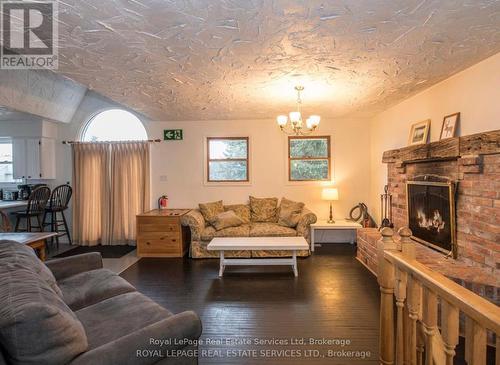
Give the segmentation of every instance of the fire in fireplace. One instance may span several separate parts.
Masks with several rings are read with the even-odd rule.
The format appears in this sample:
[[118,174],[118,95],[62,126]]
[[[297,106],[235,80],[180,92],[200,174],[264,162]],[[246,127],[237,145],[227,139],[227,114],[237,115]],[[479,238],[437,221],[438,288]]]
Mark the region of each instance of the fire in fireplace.
[[455,204],[454,199],[455,187],[453,182],[410,181],[407,184],[408,219],[409,227],[413,233],[413,239],[440,251],[451,254],[456,258],[455,233]]

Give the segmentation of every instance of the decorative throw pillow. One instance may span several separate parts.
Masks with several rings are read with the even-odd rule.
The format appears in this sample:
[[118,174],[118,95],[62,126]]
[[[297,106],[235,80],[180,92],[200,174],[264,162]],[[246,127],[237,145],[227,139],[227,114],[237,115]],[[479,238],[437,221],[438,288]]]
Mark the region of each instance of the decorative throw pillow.
[[304,203],[292,201],[285,198],[282,198],[279,210],[278,224],[282,226],[294,228],[296,227],[300,219],[301,214],[304,207]]
[[226,228],[233,227],[237,227],[243,224],[244,222],[234,211],[230,210],[219,214],[215,217],[211,223],[214,228],[218,231],[223,229]]
[[206,222],[210,224],[217,215],[224,212],[224,208],[222,200],[219,201],[201,204],[199,204],[199,207],[200,211],[204,218]]
[[250,208],[248,205],[244,204],[235,204],[233,205],[225,205],[224,207],[225,211],[234,211],[238,217],[240,217],[244,222],[245,223],[249,223],[251,214],[250,213]]
[[250,196],[250,200],[251,218],[252,222],[277,222],[277,212],[278,198],[257,198]]

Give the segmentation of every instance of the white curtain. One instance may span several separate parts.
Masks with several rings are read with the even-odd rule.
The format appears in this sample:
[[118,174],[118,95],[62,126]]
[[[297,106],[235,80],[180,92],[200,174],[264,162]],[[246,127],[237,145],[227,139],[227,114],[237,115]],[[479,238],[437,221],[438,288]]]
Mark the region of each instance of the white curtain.
[[110,224],[111,240],[112,244],[135,244],[136,236],[136,215],[145,211],[149,210],[150,200],[150,167],[149,163],[150,157],[150,149],[148,143],[140,142],[135,143],[119,143],[111,145],[111,215]]
[[93,246],[99,244],[106,245],[135,244],[136,237],[135,222],[136,215],[149,210],[150,172],[150,151],[148,142],[119,142],[117,143],[77,143],[72,145],[73,151],[73,188],[74,192],[73,211],[73,236],[76,244],[87,246]]

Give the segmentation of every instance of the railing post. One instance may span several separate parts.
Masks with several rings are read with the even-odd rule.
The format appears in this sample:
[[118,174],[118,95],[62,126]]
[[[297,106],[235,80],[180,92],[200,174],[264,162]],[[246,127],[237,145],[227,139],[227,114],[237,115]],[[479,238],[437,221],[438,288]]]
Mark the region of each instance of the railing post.
[[435,292],[430,289],[426,287],[424,288],[423,303],[423,327],[425,335],[425,364],[433,364],[434,351],[434,338],[438,330],[437,326],[438,304],[438,298]]
[[447,301],[442,299],[441,304],[441,319],[442,335],[445,347],[446,359],[446,365],[453,365],[453,361],[455,356],[455,348],[459,341],[459,310],[454,306]]
[[[417,327],[413,325],[409,305],[409,293],[410,289],[408,285],[409,275],[407,272],[402,272],[402,280],[398,280],[398,286],[401,286],[401,294],[398,295],[398,291],[396,289],[396,295],[398,310],[398,316],[403,316],[402,324],[397,326],[402,326],[402,329],[398,327],[398,334],[396,340],[396,363],[410,364],[412,360],[412,352],[416,352],[416,342],[413,336],[413,330]],[[412,232],[408,227],[402,227],[398,230],[398,234],[400,237],[400,248],[404,256],[408,259],[413,260],[416,258],[415,249],[415,244],[413,240],[411,240]],[[403,358],[403,361],[398,361],[398,356]],[[413,359],[416,364],[416,357]],[[400,344],[397,342],[399,341],[403,342]]]
[[[487,336],[485,327],[476,322],[475,320],[467,316],[465,326],[466,326],[465,335],[466,333],[465,344],[465,359],[468,364],[478,365],[482,365],[486,364],[486,336]],[[497,332],[497,336],[499,335]]]
[[394,232],[391,228],[385,227],[381,230],[382,238],[377,244],[378,268],[378,281],[381,293],[380,306],[380,365],[393,365],[395,356],[394,348],[394,318],[393,301],[395,274],[394,267],[391,262],[385,259],[384,254],[384,250],[396,250],[396,244],[393,239]]
[[405,340],[406,340],[404,324],[404,312],[406,296],[407,280],[407,272],[397,269],[396,270],[396,283],[395,292],[397,312],[397,317],[396,322],[397,326],[396,331],[396,365],[403,365],[405,361]]
[[425,338],[424,327],[422,323],[421,322],[417,322],[417,352],[417,363],[418,365],[422,365],[424,362],[424,358],[423,358],[425,347]]
[[415,259],[416,257],[415,246],[415,242],[411,239],[412,233],[412,231],[407,227],[401,227],[398,231],[398,235],[400,236],[401,240],[400,239],[401,245],[401,250],[404,256],[409,259]]
[[408,306],[409,318],[410,318],[408,346],[409,362],[410,365],[417,365],[422,363],[418,361],[417,351],[419,346],[418,345],[417,322],[420,318],[421,314],[421,296],[422,290],[421,285],[412,277],[410,277],[408,288]]

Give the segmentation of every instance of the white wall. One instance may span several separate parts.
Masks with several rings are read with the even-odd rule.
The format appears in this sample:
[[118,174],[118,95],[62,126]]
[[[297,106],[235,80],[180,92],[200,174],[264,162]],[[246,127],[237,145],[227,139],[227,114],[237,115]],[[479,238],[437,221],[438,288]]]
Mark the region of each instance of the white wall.
[[[162,138],[164,129],[172,129],[179,128],[184,130],[184,141],[161,142],[152,146],[152,203],[154,207],[160,195],[165,194],[169,196],[171,208],[190,208],[197,207],[198,203],[222,199],[226,203],[247,203],[249,194],[259,197],[282,197],[305,202],[307,206],[325,220],[328,214],[328,203],[320,200],[322,183],[288,183],[286,176],[286,138],[277,126],[275,120],[245,120],[239,121],[156,122],[150,122],[147,127],[150,138]],[[322,121],[317,135],[331,135],[333,163],[332,174],[339,189],[340,199],[334,206],[334,216],[341,218],[347,215],[351,207],[362,201],[366,202],[369,198],[369,172],[370,168],[369,131],[369,119],[336,119]],[[208,186],[204,184],[204,138],[208,136],[249,136],[251,153],[251,186]],[[167,181],[160,181],[160,176],[166,176]]]
[[440,133],[443,117],[456,112],[461,112],[461,120],[457,135],[466,135],[493,130],[500,129],[500,53],[491,57],[396,105],[377,115],[370,123],[371,133],[371,206],[377,206],[382,191],[387,179],[387,172],[386,165],[381,162],[383,151],[403,147],[407,145],[408,136],[411,123],[431,118],[430,142],[439,140]]

